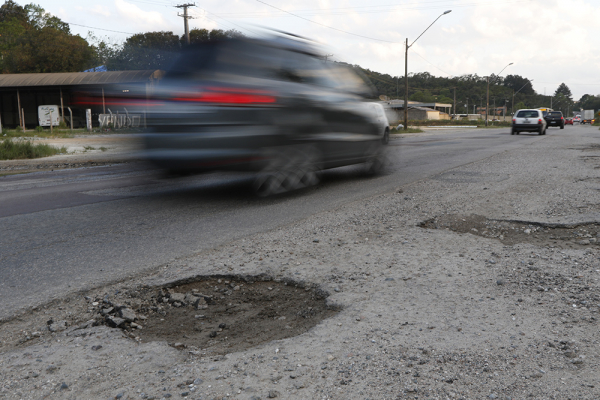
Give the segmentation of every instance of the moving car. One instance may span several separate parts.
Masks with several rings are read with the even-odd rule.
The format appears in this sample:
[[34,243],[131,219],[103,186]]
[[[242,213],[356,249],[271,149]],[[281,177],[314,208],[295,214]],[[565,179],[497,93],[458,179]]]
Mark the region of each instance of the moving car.
[[566,118],[565,121],[565,125],[573,125],[573,118]]
[[573,118],[573,122],[575,122],[580,123],[581,121],[581,117],[579,116],[577,116]]
[[542,111],[538,109],[520,109],[515,114],[512,121],[511,135],[519,134],[521,132],[538,132],[539,136],[546,134],[547,124]]
[[259,195],[268,195],[316,184],[319,170],[364,162],[369,172],[380,172],[384,163],[384,148],[389,139],[389,124],[382,106],[367,99],[375,97],[371,84],[348,65],[324,61],[324,54],[308,41],[286,36],[276,36],[265,39],[235,38],[188,46],[174,63],[149,99],[146,120],[149,131],[144,138],[144,157],[159,167],[177,174],[185,174],[219,170],[253,171],[257,173],[254,188]]
[[548,127],[555,126],[560,127],[560,129],[564,129],[565,124],[563,115],[561,111],[549,111],[544,117],[547,123]]

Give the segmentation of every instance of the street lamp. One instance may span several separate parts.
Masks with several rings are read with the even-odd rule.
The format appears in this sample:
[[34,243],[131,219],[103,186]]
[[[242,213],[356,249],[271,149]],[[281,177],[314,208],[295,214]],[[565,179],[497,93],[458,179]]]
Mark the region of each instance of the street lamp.
[[440,17],[447,14],[453,10],[448,10],[444,12],[433,21],[409,46],[408,43],[408,38],[406,38],[405,59],[405,87],[404,108],[404,129],[408,131],[408,67],[407,60],[408,50]]
[[[486,118],[485,125],[488,126],[489,103],[489,90],[490,82],[490,78],[488,75],[487,80],[487,89],[486,108]],[[499,74],[496,75],[496,77],[500,75],[508,66],[513,65],[513,63],[511,62],[502,69]]]
[[513,94],[511,110],[511,114],[515,115],[514,114],[514,101],[515,95],[519,92],[526,86],[532,82],[533,82],[533,78],[532,80],[527,80],[529,81],[520,88],[520,89],[515,92],[513,88]]

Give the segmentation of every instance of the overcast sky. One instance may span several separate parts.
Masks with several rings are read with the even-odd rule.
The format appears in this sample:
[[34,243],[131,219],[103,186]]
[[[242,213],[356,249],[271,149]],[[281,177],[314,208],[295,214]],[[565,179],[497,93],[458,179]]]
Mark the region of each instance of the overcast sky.
[[[443,16],[409,49],[408,62],[409,73],[426,72],[445,77],[468,74],[486,75],[499,73],[507,64],[512,63],[501,75],[516,74],[533,80],[533,87],[538,93],[552,95],[561,82],[567,83],[576,101],[584,94],[600,94],[600,0],[341,0],[205,0],[188,9],[194,18],[189,21],[190,28],[235,29],[249,35],[261,31],[260,27],[278,29],[304,36],[322,43],[335,59],[394,76],[404,76],[404,42],[407,37],[410,44],[445,10],[453,11]],[[71,24],[71,31],[86,37],[89,31],[112,42],[122,42],[133,33],[164,30],[183,35],[183,19],[177,15],[183,11],[175,5],[190,3],[166,0],[46,0],[39,3],[44,9]],[[16,0],[23,6],[30,1]]]

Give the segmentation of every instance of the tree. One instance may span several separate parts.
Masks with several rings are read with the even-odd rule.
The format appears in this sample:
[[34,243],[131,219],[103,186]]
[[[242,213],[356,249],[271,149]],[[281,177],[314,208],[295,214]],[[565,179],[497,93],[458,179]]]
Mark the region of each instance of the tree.
[[525,95],[534,95],[535,93],[529,79],[522,77],[518,75],[508,75],[504,78],[503,85],[517,92],[521,93]]
[[524,109],[528,108],[525,104],[524,102],[519,102],[515,105],[514,110],[515,112],[520,109]]
[[577,109],[592,109],[596,110],[600,109],[600,95],[596,96],[588,94],[584,94],[580,99],[578,102],[576,102],[574,107]]
[[133,35],[126,40],[121,49],[116,50],[114,55],[107,60],[107,68],[110,70],[134,70],[157,69],[165,69],[170,65],[173,60],[173,55],[179,52],[181,48],[180,38],[171,31],[150,32]]
[[3,22],[15,19],[24,23],[27,23],[28,19],[28,14],[24,7],[21,6],[11,0],[6,0],[4,4],[0,8],[0,22]]
[[[209,41],[227,39],[232,38],[243,37],[244,35],[240,32],[235,30],[231,30],[225,31],[218,29],[214,29],[210,31],[206,29],[201,29],[195,28],[189,31],[190,39],[190,44],[205,42]],[[181,38],[182,45],[186,44],[185,43],[185,34]]]
[[572,101],[572,94],[570,90],[566,84],[565,83],[561,83],[556,90],[554,94],[554,97],[557,97],[559,94],[562,95]]
[[22,7],[11,0],[7,0],[0,8],[0,51],[2,56],[0,60],[0,72],[5,73],[67,72],[81,71],[89,66],[90,62],[94,57],[94,49],[81,37],[70,33],[69,25],[48,13],[40,5],[30,4]]

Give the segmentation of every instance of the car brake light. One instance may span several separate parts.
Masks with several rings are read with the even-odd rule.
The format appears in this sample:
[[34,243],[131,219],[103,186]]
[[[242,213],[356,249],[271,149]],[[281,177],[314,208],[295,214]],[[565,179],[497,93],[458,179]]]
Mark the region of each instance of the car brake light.
[[182,93],[171,99],[175,101],[225,104],[234,105],[264,104],[275,103],[276,99],[270,92],[259,90],[226,88],[210,87],[195,93]]
[[538,124],[542,124],[542,119],[539,119],[538,122]]
[[516,119],[511,120],[514,122],[512,123],[516,123]]

